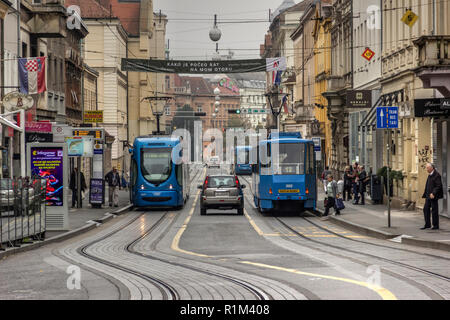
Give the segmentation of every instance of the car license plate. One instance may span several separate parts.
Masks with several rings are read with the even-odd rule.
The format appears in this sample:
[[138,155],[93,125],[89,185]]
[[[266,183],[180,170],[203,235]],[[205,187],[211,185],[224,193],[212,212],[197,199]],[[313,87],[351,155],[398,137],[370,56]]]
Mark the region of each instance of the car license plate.
[[216,190],[215,195],[221,197],[228,196],[229,194],[229,192],[227,191],[217,191]]
[[299,189],[281,189],[277,191],[280,193],[299,193]]

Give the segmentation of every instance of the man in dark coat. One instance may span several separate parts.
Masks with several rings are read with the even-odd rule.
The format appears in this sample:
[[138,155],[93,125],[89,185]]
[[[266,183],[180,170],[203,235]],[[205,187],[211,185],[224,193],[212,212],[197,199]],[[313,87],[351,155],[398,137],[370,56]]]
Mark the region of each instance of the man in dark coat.
[[[75,167],[71,174],[70,178],[69,187],[72,191],[72,208],[76,207],[75,206],[75,202],[79,201],[78,200],[77,191],[78,182],[77,184],[78,178],[78,168]],[[83,191],[84,192],[87,188],[84,175],[81,171],[80,173],[80,181],[81,181],[80,185],[81,191]],[[82,208],[82,199],[80,202],[80,208]]]
[[436,170],[434,165],[427,162],[426,169],[429,174],[426,184],[424,193],[422,197],[426,199],[425,204],[423,209],[425,221],[425,225],[422,230],[429,228],[431,228],[430,211],[431,211],[433,225],[432,229],[435,230],[439,229],[439,217],[438,200],[443,198],[443,188],[442,183],[441,176]]
[[121,187],[121,180],[118,172],[116,168],[114,166],[112,170],[105,177],[105,179],[109,186],[109,206],[112,207],[113,203],[115,207],[118,207],[119,200],[119,196],[118,191]]

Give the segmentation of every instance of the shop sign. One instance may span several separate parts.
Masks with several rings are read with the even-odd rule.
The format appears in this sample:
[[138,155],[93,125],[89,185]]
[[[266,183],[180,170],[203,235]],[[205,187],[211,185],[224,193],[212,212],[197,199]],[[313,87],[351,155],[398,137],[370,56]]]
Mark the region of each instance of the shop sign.
[[414,100],[415,117],[450,117],[450,99],[438,98],[436,99],[418,99]]
[[52,131],[52,124],[49,122],[26,122],[25,125],[25,130],[29,132],[34,132],[51,133]]
[[25,138],[27,143],[38,142],[40,143],[53,142],[53,135],[52,133],[40,132],[26,132],[25,134]]
[[101,111],[84,111],[84,123],[103,123],[103,110],[99,110]]
[[371,108],[372,106],[372,95],[371,90],[354,90],[350,91],[347,91],[347,107],[350,108]]

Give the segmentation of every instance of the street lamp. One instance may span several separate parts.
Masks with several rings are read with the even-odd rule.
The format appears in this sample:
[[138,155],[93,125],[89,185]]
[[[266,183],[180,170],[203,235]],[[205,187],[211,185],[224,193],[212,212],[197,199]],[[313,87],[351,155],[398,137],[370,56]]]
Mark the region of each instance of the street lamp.
[[270,108],[272,113],[275,118],[276,122],[276,129],[279,130],[279,116],[281,112],[282,108],[280,97],[287,96],[289,96],[289,94],[283,94],[279,92],[278,87],[274,87],[270,92],[265,94],[265,95],[268,99]]

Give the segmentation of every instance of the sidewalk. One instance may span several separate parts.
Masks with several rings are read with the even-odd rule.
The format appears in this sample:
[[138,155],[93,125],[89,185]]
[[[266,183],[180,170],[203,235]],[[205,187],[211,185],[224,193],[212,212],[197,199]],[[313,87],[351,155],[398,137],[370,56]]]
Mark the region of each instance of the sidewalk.
[[[351,200],[344,202],[346,208],[342,210],[340,216],[335,216],[332,208],[329,213],[332,214],[328,219],[334,223],[360,233],[370,236],[383,239],[391,239],[399,237],[397,240],[402,243],[443,250],[450,251],[450,218],[441,215],[439,220],[440,230],[433,230],[429,229],[423,230],[419,229],[424,226],[424,219],[422,211],[411,211],[391,210],[391,228],[388,228],[388,213],[386,205],[372,205],[369,197],[364,205],[353,205]],[[317,204],[319,211],[324,212],[323,202],[325,195],[321,187],[319,186],[318,204]]]
[[[128,191],[120,190],[119,193],[119,207],[109,207],[108,200],[108,196],[105,199],[105,203],[100,210],[100,208],[92,208],[90,204],[89,205],[88,192],[85,200],[83,200],[83,208],[69,208],[69,231],[80,228],[85,225],[88,221],[92,221],[100,219],[104,217],[106,213],[111,213],[120,209],[126,206],[130,203],[129,200],[129,195]],[[68,231],[46,231],[46,237],[48,238],[56,236]],[[69,195],[69,203],[71,206],[72,201]],[[106,196],[108,193],[108,187],[106,187]]]
[[[92,208],[87,198],[83,202],[83,208],[77,209],[78,208],[69,209],[69,230],[61,231],[46,231],[46,236],[44,241],[36,241],[29,244],[23,244],[19,247],[2,247],[7,251],[0,250],[0,259],[4,258],[10,255],[35,249],[47,244],[63,241],[88,231],[96,228],[100,224],[107,222],[116,215],[127,211],[131,206],[129,199],[129,193],[124,190],[119,190],[119,207],[109,207],[107,202],[101,209]],[[71,197],[69,196],[70,205],[71,203]]]

